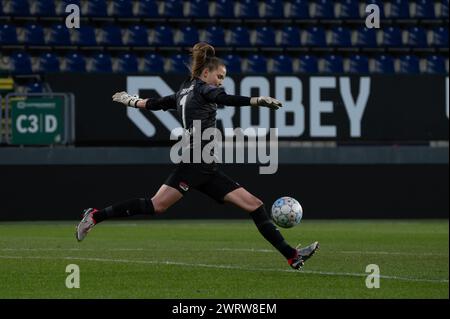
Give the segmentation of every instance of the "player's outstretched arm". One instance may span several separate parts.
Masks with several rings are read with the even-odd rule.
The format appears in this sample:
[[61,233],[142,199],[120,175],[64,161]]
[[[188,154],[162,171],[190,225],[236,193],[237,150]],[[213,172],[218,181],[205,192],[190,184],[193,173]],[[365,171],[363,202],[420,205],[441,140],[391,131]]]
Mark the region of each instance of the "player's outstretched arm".
[[131,95],[126,92],[122,91],[122,92],[115,93],[112,97],[113,101],[123,104],[126,106],[131,107],[150,110],[154,111],[161,110],[176,109],[176,98],[175,94],[167,96],[160,98],[153,98],[143,99],[136,95]]
[[252,97],[250,100],[250,105],[253,106],[263,106],[268,107],[272,109],[278,109],[283,106],[282,105],[281,101],[278,100],[271,97],[262,96],[258,97]]
[[248,97],[232,95],[228,95],[224,93],[220,93],[215,97],[214,102],[222,105],[239,106],[259,106],[268,107],[275,110],[283,106],[280,101],[270,97],[260,96],[262,97]]
[[136,95],[131,95],[124,91],[120,92],[118,92],[113,95],[112,98],[114,102],[117,102],[125,105],[125,106],[137,108],[145,108],[145,104],[146,100],[143,99]]

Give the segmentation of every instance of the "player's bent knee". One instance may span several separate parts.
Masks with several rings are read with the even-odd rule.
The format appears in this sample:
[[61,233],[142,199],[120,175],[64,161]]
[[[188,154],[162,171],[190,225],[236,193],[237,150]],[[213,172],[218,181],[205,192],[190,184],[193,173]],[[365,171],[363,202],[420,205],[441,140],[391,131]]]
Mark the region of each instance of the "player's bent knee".
[[252,206],[253,210],[255,210],[259,208],[259,207],[263,205],[263,203],[259,198],[255,197],[253,197]]
[[169,207],[170,206],[161,201],[155,200],[153,198],[152,203],[153,201],[154,210],[156,214],[161,214],[165,212]]
[[252,196],[247,202],[245,206],[246,206],[246,210],[249,212],[252,212],[256,210],[263,205],[263,202],[258,198],[254,196]]

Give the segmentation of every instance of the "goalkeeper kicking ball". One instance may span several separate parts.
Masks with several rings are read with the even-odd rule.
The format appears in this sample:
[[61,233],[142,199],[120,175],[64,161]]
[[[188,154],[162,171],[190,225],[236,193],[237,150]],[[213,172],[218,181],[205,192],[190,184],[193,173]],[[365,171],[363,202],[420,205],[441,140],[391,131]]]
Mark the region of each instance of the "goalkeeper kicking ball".
[[283,228],[290,228],[300,223],[303,215],[303,210],[300,204],[296,199],[289,197],[281,197],[275,201],[272,207],[271,211],[271,215],[272,219],[275,223],[277,225]]

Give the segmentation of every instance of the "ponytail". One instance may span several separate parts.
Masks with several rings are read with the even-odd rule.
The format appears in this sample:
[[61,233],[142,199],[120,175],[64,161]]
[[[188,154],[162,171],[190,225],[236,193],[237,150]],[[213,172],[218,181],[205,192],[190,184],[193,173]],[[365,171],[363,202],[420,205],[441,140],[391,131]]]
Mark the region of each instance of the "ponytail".
[[215,70],[220,66],[224,64],[219,58],[215,57],[215,51],[214,47],[204,42],[196,43],[191,50],[192,54],[191,75],[192,78],[199,77],[204,69],[207,68],[210,70]]

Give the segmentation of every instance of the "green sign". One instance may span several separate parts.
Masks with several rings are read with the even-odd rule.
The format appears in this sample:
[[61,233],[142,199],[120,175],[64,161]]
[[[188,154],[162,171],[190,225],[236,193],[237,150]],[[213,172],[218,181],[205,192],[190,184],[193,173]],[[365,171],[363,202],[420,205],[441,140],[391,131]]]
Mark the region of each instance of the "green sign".
[[11,141],[12,144],[27,145],[45,145],[62,143],[64,138],[64,97],[42,98],[34,98],[12,99],[10,103],[11,111],[11,124],[12,128],[11,132],[12,136]]

